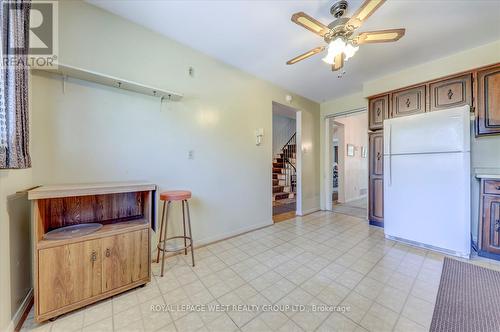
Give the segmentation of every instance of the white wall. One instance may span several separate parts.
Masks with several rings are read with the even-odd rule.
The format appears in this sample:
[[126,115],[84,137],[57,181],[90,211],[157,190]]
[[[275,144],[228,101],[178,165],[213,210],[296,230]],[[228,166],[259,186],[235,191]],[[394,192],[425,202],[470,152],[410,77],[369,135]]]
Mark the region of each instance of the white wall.
[[274,155],[280,152],[282,147],[289,141],[292,135],[296,133],[296,120],[292,118],[284,116],[273,114],[272,122],[273,133],[272,131],[273,149],[273,155]]
[[[343,165],[338,171],[342,173],[341,182],[343,182],[339,188],[339,203],[349,202],[366,196],[368,185],[368,158],[362,158],[361,153],[362,147],[367,148],[368,144],[367,118],[367,112],[361,113],[344,117],[335,117],[334,122],[343,125],[343,138],[338,141],[343,142],[342,157],[339,152],[339,158],[343,158]],[[347,156],[347,144],[352,144],[355,148],[354,156]]]

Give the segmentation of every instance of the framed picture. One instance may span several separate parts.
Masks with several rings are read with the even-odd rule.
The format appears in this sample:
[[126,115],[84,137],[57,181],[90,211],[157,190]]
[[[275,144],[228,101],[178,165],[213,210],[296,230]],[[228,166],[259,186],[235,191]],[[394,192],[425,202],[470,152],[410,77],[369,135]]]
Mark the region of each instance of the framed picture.
[[364,146],[362,146],[361,150],[361,154],[362,158],[366,158],[367,156],[367,148]]
[[355,149],[354,145],[350,144],[347,144],[347,156],[350,156],[351,157],[355,155]]

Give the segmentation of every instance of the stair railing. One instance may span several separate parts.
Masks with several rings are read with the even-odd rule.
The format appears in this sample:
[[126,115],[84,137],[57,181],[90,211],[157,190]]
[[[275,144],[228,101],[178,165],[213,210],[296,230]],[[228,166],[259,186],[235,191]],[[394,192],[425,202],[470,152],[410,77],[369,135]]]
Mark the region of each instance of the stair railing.
[[297,148],[296,143],[296,134],[295,132],[282,148],[282,168],[285,172],[285,186],[290,187],[290,192],[295,194],[296,190],[296,167],[292,161]]

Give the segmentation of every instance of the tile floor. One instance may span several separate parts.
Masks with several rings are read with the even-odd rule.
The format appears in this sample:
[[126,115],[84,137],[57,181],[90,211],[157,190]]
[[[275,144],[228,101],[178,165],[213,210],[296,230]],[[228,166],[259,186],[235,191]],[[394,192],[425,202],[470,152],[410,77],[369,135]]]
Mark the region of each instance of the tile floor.
[[[428,331],[440,278],[443,255],[385,240],[382,229],[366,225],[366,221],[346,215],[323,212],[319,212],[304,217],[300,217],[195,250],[196,268],[190,266],[190,256],[179,255],[169,258],[166,275],[161,279],[158,264],[153,264],[153,279],[148,285],[61,317],[54,321],[39,325],[34,322],[32,311],[23,327],[23,331],[208,331]],[[207,305],[220,309],[217,305],[243,305],[255,310],[239,311],[219,311],[181,310],[185,306]],[[500,270],[500,265],[493,261],[474,259],[474,263]],[[166,308],[165,304],[172,305],[171,310],[156,312],[151,308]],[[272,303],[281,311],[267,311]],[[310,311],[313,305],[324,310]]]

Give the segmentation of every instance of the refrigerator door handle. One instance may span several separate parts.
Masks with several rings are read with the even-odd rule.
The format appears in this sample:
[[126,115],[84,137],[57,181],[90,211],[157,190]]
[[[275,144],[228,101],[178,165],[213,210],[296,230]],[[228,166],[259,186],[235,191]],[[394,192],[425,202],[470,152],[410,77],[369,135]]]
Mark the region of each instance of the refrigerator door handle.
[[389,124],[388,129],[388,153],[388,159],[389,157],[388,164],[389,167],[388,172],[389,180],[388,182],[390,187],[392,184],[392,136],[391,134],[392,126],[393,125]]

